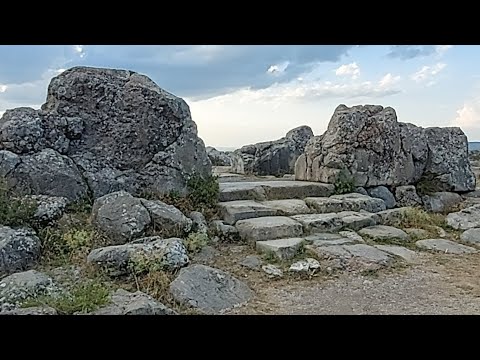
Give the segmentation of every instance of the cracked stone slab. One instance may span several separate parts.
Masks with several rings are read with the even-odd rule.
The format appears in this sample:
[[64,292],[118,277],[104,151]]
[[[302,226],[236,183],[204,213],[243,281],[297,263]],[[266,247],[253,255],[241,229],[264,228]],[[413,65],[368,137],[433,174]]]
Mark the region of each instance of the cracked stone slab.
[[479,252],[475,249],[449,240],[443,239],[427,239],[425,240],[420,240],[415,243],[417,247],[422,249],[453,254],[470,254]]

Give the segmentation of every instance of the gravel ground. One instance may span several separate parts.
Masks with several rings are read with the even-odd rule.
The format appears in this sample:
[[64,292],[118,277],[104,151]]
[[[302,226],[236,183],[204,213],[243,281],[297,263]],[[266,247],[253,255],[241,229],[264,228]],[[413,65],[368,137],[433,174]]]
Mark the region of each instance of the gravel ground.
[[421,264],[400,269],[394,269],[371,276],[343,274],[336,278],[322,278],[282,283],[273,281],[256,288],[257,298],[245,307],[236,309],[230,314],[259,314],[324,315],[413,315],[426,314],[430,315],[465,314],[480,314],[480,280],[477,273],[480,267],[479,255],[456,256],[425,254]]

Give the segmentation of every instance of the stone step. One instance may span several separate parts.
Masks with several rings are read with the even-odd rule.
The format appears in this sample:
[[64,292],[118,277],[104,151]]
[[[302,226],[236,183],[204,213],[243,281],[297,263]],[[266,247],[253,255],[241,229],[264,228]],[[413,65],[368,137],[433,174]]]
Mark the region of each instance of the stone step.
[[386,206],[383,200],[365,195],[354,193],[339,195],[335,195],[328,197],[311,197],[305,198],[306,204],[316,210],[315,213],[333,213],[345,211],[358,211],[362,210],[374,213],[386,210]]
[[328,246],[308,245],[304,246],[307,250],[313,253],[320,259],[329,263],[332,268],[347,270],[373,270],[394,264],[394,256],[375,247],[365,244],[353,244],[351,245],[334,245]]
[[278,210],[268,206],[256,201],[252,200],[236,200],[238,201],[221,202],[218,204],[218,208],[223,219],[227,224],[234,225],[237,221],[246,219],[263,217],[268,216],[274,216],[278,214]]
[[238,221],[235,225],[242,240],[249,242],[253,242],[265,240],[272,240],[286,238],[296,238],[303,235],[303,231],[302,224],[288,217],[278,216],[273,216],[271,217],[264,217],[242,220]]
[[305,239],[301,238],[287,238],[283,239],[260,241],[256,241],[256,249],[258,253],[272,254],[281,260],[286,260],[294,258],[300,250],[305,242]]
[[315,214],[297,215],[290,217],[303,225],[304,232],[311,234],[321,232],[337,232],[343,229],[359,230],[366,227],[376,225],[374,214],[370,213],[364,213],[349,211],[344,211],[346,212],[322,214]]
[[259,202],[254,200],[241,200],[225,202],[219,202],[218,207],[221,215],[224,221],[229,224],[234,225],[237,221],[247,219],[268,216],[287,216],[311,213],[312,211],[305,203],[303,200],[297,199],[288,199],[286,200],[275,200]]
[[279,181],[264,181],[242,182],[227,182],[218,184],[220,188],[219,199],[220,202],[224,202],[240,200],[258,200],[262,201],[269,200],[294,199],[303,199],[309,197],[327,197],[333,194],[334,190],[334,186],[330,184],[326,184],[314,182],[287,180]]

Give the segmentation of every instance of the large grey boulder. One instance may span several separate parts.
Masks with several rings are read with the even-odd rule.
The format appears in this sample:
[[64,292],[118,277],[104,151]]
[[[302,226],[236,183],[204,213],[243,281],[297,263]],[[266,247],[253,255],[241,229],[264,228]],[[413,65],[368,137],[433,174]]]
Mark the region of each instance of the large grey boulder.
[[28,298],[34,298],[41,295],[52,295],[58,293],[60,290],[50,277],[43,273],[33,270],[16,273],[6,277],[0,281],[0,310],[7,311],[17,308],[22,302]]
[[175,207],[156,200],[146,200],[141,198],[137,198],[125,191],[119,191],[96,199],[93,205],[92,212],[92,221],[96,228],[110,238],[112,244],[123,244],[133,240],[142,236],[148,228],[165,237],[171,237],[182,236],[191,230],[192,226],[192,220],[188,218],[179,210]]
[[232,162],[232,172],[242,174],[270,175],[281,176],[285,174],[293,174],[296,160],[304,152],[305,146],[309,140],[313,137],[313,133],[310,127],[306,126],[301,126],[289,131],[286,136],[278,140],[248,145],[236,150],[231,154]]
[[[89,190],[87,185],[84,181],[78,167],[71,158],[61,154],[52,149],[45,149],[37,153],[25,155],[19,157],[19,162],[13,170],[8,173],[6,177],[10,186],[14,187],[18,193],[28,193],[46,195],[51,196],[64,197],[72,201],[80,200],[88,195]],[[0,118],[0,125],[2,121]]]
[[98,268],[103,270],[112,277],[125,275],[132,271],[140,273],[155,269],[174,271],[190,263],[187,251],[181,239],[172,238],[170,239],[162,239],[156,235],[152,237],[138,239],[136,243],[98,248],[91,251],[87,258],[87,262]]
[[213,147],[206,147],[206,151],[209,158],[213,166],[231,166],[232,162],[230,154],[226,152],[217,150]]
[[[185,101],[163,90],[146,76],[131,71],[88,67],[74,67],[53,78],[49,84],[46,102],[39,111],[28,108],[8,109],[0,120],[0,149],[19,155],[18,164],[6,174],[14,187],[20,189],[20,185],[35,194],[62,196],[75,200],[85,195],[88,189],[96,198],[112,192],[123,190],[136,194],[147,188],[155,192],[164,193],[175,190],[185,194],[188,177],[195,173],[205,177],[211,174],[211,163],[207,155],[203,141],[198,137],[196,124],[192,120],[189,108]],[[5,172],[5,156],[0,156],[0,171]],[[12,168],[12,157],[8,156],[9,167]]]
[[219,313],[243,304],[250,300],[253,296],[253,293],[247,285],[231,275],[223,271],[203,265],[194,264],[181,270],[178,276],[170,285],[170,292],[173,296],[175,300],[184,305],[195,308],[207,314]]
[[340,176],[350,177],[356,186],[372,187],[381,185],[394,187],[415,184],[421,181],[426,181],[438,191],[467,191],[475,189],[475,178],[469,164],[467,138],[460,128],[430,128],[424,129],[411,124],[399,123],[394,108],[375,105],[356,106],[349,108],[343,104],[336,108],[325,133],[311,139],[305,148],[304,154],[297,159],[295,173],[296,179],[329,183],[335,183]]
[[40,258],[41,244],[40,240],[36,235],[34,231],[29,229],[23,228],[13,229],[9,227],[0,225],[0,274],[9,273],[26,270],[34,266]]
[[139,291],[132,293],[122,289],[119,289],[110,296],[110,304],[89,314],[92,315],[177,315],[177,313],[143,292]]

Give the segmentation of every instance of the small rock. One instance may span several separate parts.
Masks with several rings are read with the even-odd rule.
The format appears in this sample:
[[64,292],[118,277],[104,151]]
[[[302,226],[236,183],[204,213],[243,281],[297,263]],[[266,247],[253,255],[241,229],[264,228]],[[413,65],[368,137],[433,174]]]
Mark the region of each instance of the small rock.
[[480,245],[480,228],[475,228],[467,230],[461,234],[460,239],[464,242],[470,243],[476,245]]
[[270,277],[283,277],[283,273],[281,269],[276,266],[271,264],[267,264],[262,266],[262,270]]
[[376,186],[378,187],[374,187],[367,190],[368,194],[372,197],[382,199],[385,203],[387,209],[390,209],[395,207],[396,205],[396,201],[394,196],[390,191],[389,189],[384,186]]
[[248,255],[244,260],[240,262],[240,265],[249,268],[253,270],[259,270],[262,264],[262,260],[258,256],[254,255]]
[[193,222],[192,227],[192,231],[194,232],[201,233],[205,233],[205,235],[208,231],[208,226],[204,215],[200,212],[196,211],[192,211],[189,215],[189,217]]
[[208,314],[212,314],[222,312],[245,303],[253,297],[253,293],[247,285],[228,273],[217,269],[202,265],[194,264],[181,270],[178,276],[170,285],[170,292],[173,296],[175,300],[184,305],[188,305]]
[[219,237],[220,241],[227,242],[236,242],[240,240],[240,238],[238,230],[233,226],[224,223],[223,221],[219,220],[215,220],[211,222],[211,227],[213,231],[214,234]]
[[111,297],[111,304],[110,304],[91,313],[91,315],[178,315],[175,311],[167,307],[150,296],[140,291],[133,293],[128,292],[122,289],[118,289]]
[[422,201],[419,195],[417,194],[415,186],[411,185],[404,186],[398,186],[395,190],[395,197],[397,202],[397,206],[402,207],[412,207],[422,205]]
[[446,231],[442,228],[438,226],[432,226],[433,230],[434,228],[440,238],[443,238],[447,236],[447,235]]
[[315,259],[311,258],[307,258],[307,259],[299,261],[294,263],[290,266],[289,270],[293,272],[307,272],[310,270],[320,269],[320,263]]

